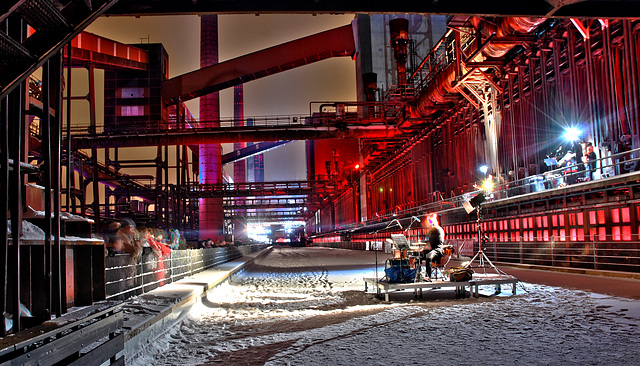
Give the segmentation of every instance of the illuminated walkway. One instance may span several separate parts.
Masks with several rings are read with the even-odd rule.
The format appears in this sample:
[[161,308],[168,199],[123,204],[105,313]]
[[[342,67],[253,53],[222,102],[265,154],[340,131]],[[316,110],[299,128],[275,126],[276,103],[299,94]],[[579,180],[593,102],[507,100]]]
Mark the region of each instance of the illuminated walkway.
[[[215,268],[130,301],[126,306],[125,326],[128,330],[126,350],[127,364],[172,364],[181,358],[186,364],[216,362],[268,364],[324,364],[347,364],[355,354],[365,358],[369,353],[378,354],[377,360],[391,362],[391,356],[379,354],[386,349],[380,342],[389,342],[388,335],[418,331],[413,337],[433,337],[434,326],[465,332],[481,332],[487,327],[488,346],[485,351],[454,363],[465,364],[485,361],[489,351],[497,351],[489,360],[507,356],[503,352],[521,352],[516,359],[529,362],[584,361],[589,349],[596,353],[594,361],[604,356],[604,345],[619,347],[614,358],[632,357],[640,340],[640,336],[628,336],[640,323],[640,280],[597,275],[555,272],[500,266],[502,270],[521,279],[517,295],[461,299],[444,292],[426,294],[424,299],[414,299],[411,293],[394,297],[390,304],[363,293],[362,276],[375,272],[376,253],[322,248],[299,248],[277,247],[268,253],[262,252]],[[557,344],[536,339],[550,329],[562,339],[564,330],[583,340],[567,339],[565,346],[572,350],[565,356],[555,350]],[[453,362],[469,352],[446,352],[445,359]],[[598,336],[585,341],[591,327],[598,328]],[[230,283],[219,284],[233,272],[239,273]],[[621,345],[620,329],[627,329],[626,344]],[[378,253],[378,263],[381,267],[389,254]],[[434,352],[425,348],[428,342],[416,352]],[[477,322],[480,327],[468,327],[470,322]],[[500,337],[504,337],[505,344],[497,344]],[[396,330],[394,324],[405,324]],[[464,347],[474,347],[475,342]]]

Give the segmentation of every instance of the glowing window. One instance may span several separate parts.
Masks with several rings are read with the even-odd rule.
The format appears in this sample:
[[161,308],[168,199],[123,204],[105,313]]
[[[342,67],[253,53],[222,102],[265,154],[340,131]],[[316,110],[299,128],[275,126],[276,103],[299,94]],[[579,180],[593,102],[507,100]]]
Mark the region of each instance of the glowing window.
[[139,106],[118,106],[118,116],[144,116],[145,114],[145,110],[144,106],[143,106],[137,105]]
[[616,241],[620,241],[621,239],[621,229],[619,226],[616,226],[612,227],[612,240]]
[[564,214],[560,214],[562,215],[559,215],[559,226],[564,226],[565,224],[565,219]]
[[579,212],[578,214],[577,212],[577,224],[582,226],[583,224],[584,226],[584,217],[583,212]]
[[565,229],[562,229],[559,231],[560,241],[566,241],[566,234]]
[[619,223],[620,221],[620,210],[616,208],[617,209],[611,209],[611,217],[612,223]]
[[606,231],[605,227],[599,227],[598,230],[598,240],[603,241],[607,240],[606,239]]
[[529,241],[529,238],[528,231],[524,231],[523,234],[523,241]]
[[578,228],[577,231],[577,240],[580,241],[584,241],[585,239],[584,229],[582,228]]
[[549,232],[548,230],[544,230],[543,233],[543,240],[545,241],[549,241]]
[[119,98],[127,99],[134,98],[144,98],[145,96],[145,88],[123,88],[119,89]]
[[630,209],[627,207],[621,209],[622,221],[623,222],[630,222]]
[[533,217],[529,217],[528,219],[529,227],[532,228],[533,228]]
[[603,210],[598,210],[597,213],[598,220],[598,224],[605,224],[605,211]]
[[552,215],[552,226],[558,226],[558,222],[557,215]]
[[548,227],[548,216],[543,216],[543,227]]
[[536,223],[537,227],[542,227],[542,218],[541,216],[537,216],[536,219]]
[[597,220],[596,211],[589,211],[589,221],[590,225],[594,225],[597,224]]
[[528,228],[528,220],[527,222],[526,217],[523,221],[523,228],[526,229]]
[[570,213],[569,216],[569,225],[573,225],[572,226],[576,225],[576,217],[575,213]]
[[631,227],[629,226],[623,226],[622,229],[622,240],[626,241],[630,241],[631,239]]
[[573,228],[571,229],[570,230],[570,235],[571,241],[577,241],[577,230]]

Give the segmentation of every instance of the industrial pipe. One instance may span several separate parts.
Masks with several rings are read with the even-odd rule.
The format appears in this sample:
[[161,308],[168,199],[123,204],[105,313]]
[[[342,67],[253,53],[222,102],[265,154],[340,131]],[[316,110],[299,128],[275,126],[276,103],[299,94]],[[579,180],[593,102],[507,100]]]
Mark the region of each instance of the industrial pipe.
[[394,55],[397,65],[397,71],[398,87],[402,88],[406,87],[407,80],[406,75],[407,45],[409,43],[408,28],[409,23],[408,19],[402,18],[397,18],[389,21],[390,31],[390,36],[391,46],[394,51]]
[[[463,60],[458,59],[443,70],[418,97],[415,108],[411,107],[407,110],[410,117],[428,117],[443,109],[442,104],[449,102],[452,96],[458,92],[453,86],[456,80],[463,75],[457,75],[456,69]],[[482,33],[482,38],[487,38],[493,35],[498,37],[502,37],[519,33],[523,34],[530,33],[546,19],[542,18],[519,17],[505,18],[500,18],[494,23],[487,22],[480,18],[471,16],[470,21],[474,28]],[[473,61],[484,61],[487,57],[496,58],[502,57],[517,44],[495,44],[489,43]],[[461,73],[465,73],[470,70],[461,64]]]

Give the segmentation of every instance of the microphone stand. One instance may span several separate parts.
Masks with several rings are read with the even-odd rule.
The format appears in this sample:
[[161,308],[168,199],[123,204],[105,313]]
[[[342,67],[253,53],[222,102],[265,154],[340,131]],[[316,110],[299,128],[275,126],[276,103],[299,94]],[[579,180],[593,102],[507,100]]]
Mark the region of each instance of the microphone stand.
[[[489,259],[484,252],[483,248],[488,239],[484,233],[480,222],[481,220],[481,204],[476,208],[477,216],[477,225],[479,245],[479,250],[472,258],[463,268],[483,268],[483,273],[486,274],[486,268],[491,268],[496,271],[497,274],[502,275],[506,275],[506,273],[495,266]],[[478,258],[479,263],[479,267],[472,267],[472,263]]]

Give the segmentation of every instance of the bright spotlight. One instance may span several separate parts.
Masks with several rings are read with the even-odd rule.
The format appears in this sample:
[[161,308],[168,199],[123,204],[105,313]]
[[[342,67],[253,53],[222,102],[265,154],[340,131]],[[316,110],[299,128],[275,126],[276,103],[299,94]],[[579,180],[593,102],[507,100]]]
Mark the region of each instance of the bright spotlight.
[[570,127],[566,129],[564,134],[564,138],[569,141],[574,142],[578,140],[581,133],[581,132],[578,128],[574,127]]
[[486,192],[490,192],[492,191],[494,187],[493,183],[489,178],[482,183],[482,189]]
[[480,166],[479,170],[484,174],[486,174],[488,171],[488,166],[484,165]]

